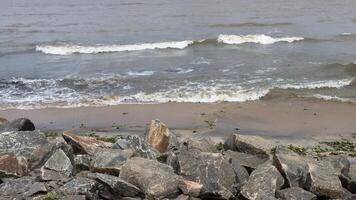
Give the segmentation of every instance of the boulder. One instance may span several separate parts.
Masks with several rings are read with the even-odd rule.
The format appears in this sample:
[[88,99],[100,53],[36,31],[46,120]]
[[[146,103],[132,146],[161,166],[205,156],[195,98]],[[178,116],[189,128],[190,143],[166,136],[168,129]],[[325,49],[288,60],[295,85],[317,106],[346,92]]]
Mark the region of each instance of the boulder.
[[247,169],[250,173],[258,166],[262,164],[268,160],[269,159],[263,158],[261,158],[257,156],[245,153],[228,150],[228,151],[223,152],[225,158],[229,160],[230,160],[231,158],[232,162],[236,162]]
[[244,186],[242,186],[239,196],[249,200],[257,200],[269,197],[274,197],[276,191],[282,187],[284,183],[284,180],[282,176],[276,168],[268,162],[265,163],[261,165],[260,165],[252,172],[248,181]]
[[91,156],[86,154],[82,154],[80,155],[76,155],[74,159],[75,168],[80,171],[87,170],[89,170],[90,166],[91,158]]
[[31,177],[20,177],[22,178],[14,179],[4,179],[2,184],[0,184],[0,199],[9,199],[21,197],[25,197],[29,196],[31,190],[35,182],[33,178]]
[[5,118],[0,117],[0,126],[6,124],[10,122]]
[[200,196],[205,197],[227,199],[231,198],[233,194],[237,192],[235,189],[236,184],[236,176],[234,170],[227,160],[220,154],[216,153],[201,152],[200,150],[189,147],[189,144],[183,144],[180,150],[180,154],[178,156],[179,165],[180,170],[179,174],[184,178],[188,180],[197,182],[203,185],[203,187]]
[[42,193],[46,193],[48,191],[46,186],[45,183],[39,182],[34,182],[29,191],[26,192],[27,197],[28,196],[32,196],[36,194]]
[[342,174],[339,176],[341,181],[344,188],[348,189],[351,193],[356,194],[356,163],[353,163],[352,165],[351,163],[348,174]]
[[180,195],[176,198],[173,199],[175,200],[190,200],[190,197],[186,195],[182,194]]
[[113,175],[119,175],[121,167],[128,159],[134,156],[134,152],[130,149],[123,150],[115,149],[102,149],[98,151],[93,155],[90,169],[92,172],[96,172],[105,173]]
[[268,158],[272,148],[276,146],[276,142],[274,140],[259,136],[247,135],[233,134],[225,141],[224,145],[225,149],[247,153],[258,156],[264,158]]
[[181,179],[178,185],[181,190],[182,190],[183,194],[194,197],[199,197],[201,191],[203,187],[203,185],[199,183],[191,181]]
[[0,153],[0,178],[9,177],[20,177],[26,174],[27,170],[26,168],[27,168],[23,161],[19,160],[18,159],[14,153]]
[[286,147],[280,146],[278,146],[275,151],[275,153],[273,157],[273,162],[276,167],[285,179],[285,183],[287,187],[303,187],[305,186],[308,173],[308,170],[307,159],[290,150]]
[[335,169],[337,171],[341,174],[345,175],[349,174],[350,167],[350,163],[347,157],[348,156],[342,155],[327,155],[329,156],[322,157],[321,160],[330,162]]
[[70,178],[70,177],[63,173],[56,171],[48,169],[43,166],[39,170],[39,174],[37,176],[39,180],[44,181],[53,181],[62,182],[66,182],[71,179]]
[[86,154],[93,155],[98,149],[105,148],[110,148],[112,147],[112,143],[104,142],[99,140],[94,137],[84,136],[80,136],[73,133],[69,131],[65,131],[62,135],[65,141],[72,146],[73,149],[75,154]]
[[59,194],[68,195],[84,195],[89,199],[93,199],[97,198],[98,183],[95,181],[94,180],[82,177],[76,177],[76,178],[70,181],[58,189],[57,191]]
[[125,181],[118,177],[110,175],[97,173],[96,176],[97,177],[96,179],[98,182],[108,186],[111,190],[111,193],[118,195],[121,197],[126,197],[143,196],[143,194],[141,190],[135,186]]
[[161,120],[155,119],[157,120],[152,120],[147,134],[146,137],[148,143],[154,148],[161,153],[164,153],[171,149],[175,147],[178,147],[177,143],[177,139],[175,135],[172,134],[165,124],[160,121]]
[[69,195],[65,196],[62,198],[60,199],[63,200],[86,200],[86,196],[84,195]]
[[236,181],[236,187],[239,191],[241,187],[241,186],[245,184],[248,180],[249,178],[249,174],[247,170],[247,169],[240,165],[240,164],[237,160],[229,158],[228,160],[233,169],[235,173]]
[[1,125],[0,126],[0,132],[9,131],[34,131],[35,129],[35,127],[32,121],[26,118],[20,118],[15,120],[14,120],[10,122],[5,123]]
[[147,198],[151,199],[164,198],[174,198],[179,194],[179,190],[178,186],[179,178],[174,172],[172,168],[166,165],[154,160],[150,160],[138,157],[134,157],[127,161],[121,168],[120,178],[138,187],[145,193]]
[[123,149],[121,150],[128,149],[132,149],[135,153],[135,155],[145,158],[150,159],[156,159],[159,155],[160,154],[157,150],[152,147],[142,138],[138,136],[133,135],[126,136],[128,137],[118,139],[115,143],[112,148],[115,149]]
[[318,197],[314,194],[301,188],[297,187],[290,187],[292,188],[288,188],[281,190],[277,191],[276,196],[277,197],[283,200],[316,200],[317,198]]
[[330,162],[326,161],[319,161],[317,162],[310,162],[308,163],[309,169],[309,173],[307,179],[306,188],[311,192],[319,196],[325,197],[328,198],[341,198],[343,195],[343,188],[340,181],[339,176],[338,178],[339,173],[334,168]]
[[50,142],[43,145],[33,151],[29,160],[29,170],[33,170],[42,167],[47,161],[57,150],[61,149],[72,162],[73,164],[73,151],[71,147],[63,141],[57,140],[58,139],[50,141]]
[[187,145],[191,148],[197,149],[203,152],[208,152],[217,153],[219,152],[216,147],[213,141],[209,138],[203,137],[204,138],[194,139],[186,138],[182,140],[182,144],[183,142],[187,147]]
[[63,150],[59,149],[47,160],[47,161],[44,165],[45,168],[51,170],[61,173],[62,173],[69,177],[70,176],[72,175],[73,170],[73,166],[71,161],[64,152]]
[[47,140],[41,132],[37,131],[8,131],[10,132],[6,132],[0,133],[0,152],[14,153],[18,158],[23,156],[26,160],[29,159],[33,151],[37,149],[48,142]]

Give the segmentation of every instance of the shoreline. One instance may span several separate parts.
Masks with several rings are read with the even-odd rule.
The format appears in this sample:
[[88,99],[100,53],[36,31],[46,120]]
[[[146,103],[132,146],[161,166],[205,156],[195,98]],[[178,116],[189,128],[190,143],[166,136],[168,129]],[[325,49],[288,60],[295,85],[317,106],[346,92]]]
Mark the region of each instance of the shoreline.
[[151,104],[124,104],[112,106],[98,107],[56,108],[48,108],[28,110],[11,109],[7,110],[0,110],[0,116],[12,120],[21,117],[26,117],[31,119],[37,126],[36,128],[46,130],[66,130],[76,128],[101,130],[104,132],[128,133],[132,132],[142,134],[150,121],[157,118],[165,122],[171,129],[184,134],[219,137],[224,137],[238,130],[240,134],[256,135],[279,136],[332,136],[355,133],[356,129],[353,118],[356,119],[356,104],[330,101],[319,101],[304,99],[268,99],[255,101],[239,103],[173,103]]

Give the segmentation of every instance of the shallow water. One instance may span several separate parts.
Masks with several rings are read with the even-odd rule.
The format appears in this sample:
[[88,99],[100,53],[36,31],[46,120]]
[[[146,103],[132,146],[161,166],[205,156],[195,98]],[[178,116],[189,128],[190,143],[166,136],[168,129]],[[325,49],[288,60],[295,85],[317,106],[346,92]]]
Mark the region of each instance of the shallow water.
[[149,103],[173,101],[186,102],[245,101],[258,99],[266,95],[282,95],[313,96],[319,98],[346,101],[356,101],[356,91],[354,79],[356,74],[356,4],[351,0],[332,1],[328,0],[297,1],[273,0],[269,1],[255,0],[250,1],[236,0],[220,1],[216,0],[176,1],[157,0],[153,1],[91,0],[73,0],[69,2],[38,0],[19,0],[17,1],[0,1],[0,108],[30,108],[47,106],[54,107],[67,107],[93,105],[108,105],[124,103]]

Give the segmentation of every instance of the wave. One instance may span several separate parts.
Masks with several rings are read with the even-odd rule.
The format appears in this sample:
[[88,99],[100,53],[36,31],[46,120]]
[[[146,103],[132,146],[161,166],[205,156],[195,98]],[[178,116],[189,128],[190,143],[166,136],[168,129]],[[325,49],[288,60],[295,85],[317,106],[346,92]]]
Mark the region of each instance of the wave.
[[331,63],[333,64],[328,64],[324,66],[324,69],[329,70],[342,70],[348,74],[349,75],[356,75],[356,63],[341,64],[339,63]]
[[278,86],[278,88],[285,89],[312,89],[331,88],[339,88],[343,87],[348,86],[355,80],[353,79],[344,79],[340,80],[332,80],[316,81],[304,83],[288,84],[286,84]]
[[40,52],[47,54],[60,55],[68,55],[76,53],[86,54],[109,53],[115,52],[134,51],[146,50],[163,49],[183,49],[194,43],[194,41],[187,40],[185,41],[172,41],[168,42],[150,43],[135,44],[121,45],[86,46],[72,44],[68,43],[46,44],[41,45],[37,45],[35,49]]
[[259,23],[251,22],[247,22],[245,23],[241,23],[223,24],[213,24],[208,26],[208,27],[213,28],[228,28],[245,27],[267,27],[284,26],[289,26],[294,24],[292,23],[285,22],[279,23]]
[[285,42],[292,43],[292,42],[304,40],[304,38],[300,37],[286,37],[274,38],[270,36],[264,35],[228,35],[220,34],[217,39],[188,40],[180,41],[172,41],[152,43],[131,44],[123,45],[118,44],[116,45],[104,45],[88,46],[75,44],[71,43],[61,42],[57,42],[49,44],[44,44],[36,45],[35,50],[46,54],[59,55],[84,54],[112,53],[116,52],[139,51],[145,50],[166,49],[182,49],[186,48],[195,44],[197,45],[216,44],[216,42],[220,43],[229,44],[257,43],[262,44],[272,44],[278,42]]
[[130,71],[126,73],[130,76],[150,76],[154,74],[156,72],[154,71],[148,71],[134,72]]
[[262,34],[260,35],[228,35],[220,34],[218,37],[217,41],[220,43],[229,44],[235,44],[252,43],[256,43],[265,45],[269,44],[273,44],[277,42],[285,42],[292,43],[292,42],[304,40],[304,38],[300,37],[287,37],[273,38],[273,37]]
[[[318,95],[326,100],[335,100],[340,97],[339,95],[333,98],[326,96],[332,94],[332,90],[323,90],[326,88],[345,88],[356,85],[356,80],[347,79],[318,81],[290,84],[283,84],[257,87],[247,86],[239,86],[232,82],[225,82],[213,81],[208,83],[194,82],[188,82],[181,86],[170,86],[148,92],[127,79],[121,76],[103,76],[99,78],[79,78],[73,77],[61,79],[26,79],[22,78],[7,80],[0,80],[0,109],[18,108],[21,109],[30,109],[48,107],[70,107],[93,106],[101,106],[136,103],[142,104],[149,103],[184,102],[200,102],[204,103],[225,102],[239,102],[252,101],[262,99],[310,97],[314,95]],[[350,97],[350,99],[344,99],[344,101],[351,101],[352,95],[347,94],[342,96]],[[189,73],[187,69],[181,73]],[[143,72],[134,72],[143,75]]]

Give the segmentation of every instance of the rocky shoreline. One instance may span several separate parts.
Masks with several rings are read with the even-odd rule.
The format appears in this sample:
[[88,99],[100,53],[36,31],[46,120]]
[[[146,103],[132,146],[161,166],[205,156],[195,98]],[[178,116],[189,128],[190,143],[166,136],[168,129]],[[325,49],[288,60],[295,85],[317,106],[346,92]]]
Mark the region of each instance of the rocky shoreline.
[[303,200],[322,199],[356,199],[356,143],[345,139],[318,143],[311,146],[304,146],[287,143],[272,138],[234,133],[222,143],[215,143],[206,137],[196,139],[180,137],[170,130],[165,124],[158,120],[153,120],[142,137],[134,135],[109,137],[100,137],[92,133],[79,134],[73,131],[65,131],[58,135],[36,130],[34,125],[29,119],[21,118],[10,122],[1,117],[0,122],[0,200],[11,199],[30,199],[47,200],[64,199],[68,200],[95,199],[176,199],[180,200],[211,199],[239,199],[246,200],[299,199]]

